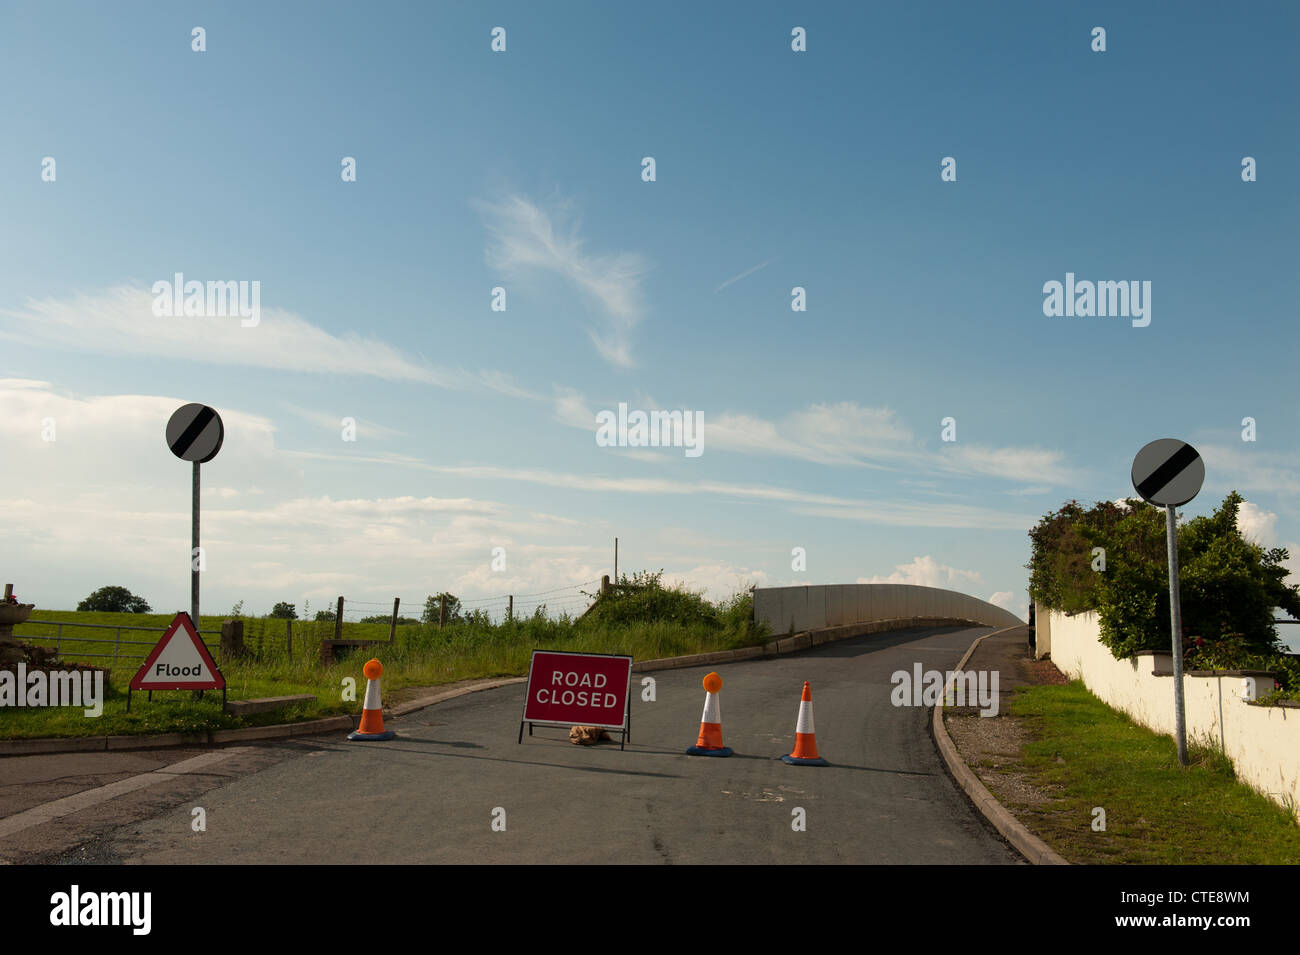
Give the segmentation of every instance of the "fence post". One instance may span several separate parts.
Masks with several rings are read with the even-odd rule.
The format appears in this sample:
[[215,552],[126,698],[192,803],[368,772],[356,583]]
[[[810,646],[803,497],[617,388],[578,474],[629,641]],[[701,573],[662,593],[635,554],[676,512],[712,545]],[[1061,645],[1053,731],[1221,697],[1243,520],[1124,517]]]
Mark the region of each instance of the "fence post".
[[513,595],[509,595],[508,604],[507,619],[513,621]]
[[237,659],[245,656],[245,648],[243,640],[244,630],[243,620],[229,619],[222,622],[220,630],[220,645],[223,661]]
[[342,640],[342,627],[344,607],[344,596],[339,596],[337,600],[337,606],[335,622],[335,640]]
[[4,601],[7,603],[9,599],[12,595],[13,587],[12,583],[6,583],[4,589]]
[[395,633],[398,619],[400,598],[395,597],[394,602],[390,630],[389,643],[395,642]]
[[292,659],[292,619],[286,619],[286,626],[287,650],[288,659]]
[[610,589],[610,579],[609,575],[602,575],[600,591],[601,595],[606,594]]
[[120,648],[120,640],[121,628],[120,626],[115,629],[115,639],[113,661],[117,665]]
[[446,596],[440,596],[439,627],[441,629],[445,626],[446,618]]

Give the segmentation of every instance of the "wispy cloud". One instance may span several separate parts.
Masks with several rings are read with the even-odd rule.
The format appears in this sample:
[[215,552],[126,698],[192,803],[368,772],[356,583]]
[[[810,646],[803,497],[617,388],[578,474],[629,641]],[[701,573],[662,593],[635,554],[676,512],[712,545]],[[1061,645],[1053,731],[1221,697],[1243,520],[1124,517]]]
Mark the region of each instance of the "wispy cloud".
[[714,290],[716,294],[731,285],[765,268],[775,260],[775,256],[738,274],[724,281]]
[[604,327],[587,331],[600,354],[610,363],[622,367],[632,367],[630,334],[645,314],[640,282],[651,266],[639,253],[592,254],[585,250],[586,241],[578,235],[579,222],[570,222],[570,203],[560,202],[550,213],[523,196],[511,195],[497,201],[476,201],[492,239],[486,253],[488,264],[513,278],[539,272],[549,272],[560,276],[594,299],[605,317]]
[[[782,457],[833,466],[912,471],[913,475],[923,474],[995,477],[1020,482],[1030,479],[1049,483],[1036,485],[1017,493],[1046,493],[1050,487],[1077,483],[1078,471],[1069,467],[1062,452],[1028,447],[996,447],[972,444],[943,444],[935,448],[926,446],[892,408],[864,406],[851,402],[813,404],[778,418],[765,418],[741,412],[705,412],[705,435],[708,448],[745,454]],[[572,389],[561,389],[553,399],[557,420],[576,428],[595,429],[595,416],[583,395]],[[926,488],[938,487],[933,481]]]
[[[315,411],[286,403],[285,408],[298,417],[316,426],[332,432],[340,432],[343,426],[343,418],[348,416],[322,411]],[[378,424],[369,420],[355,417],[357,437],[363,440],[367,438],[387,439],[406,435],[403,431]]]
[[788,505],[793,513],[883,525],[915,527],[952,527],[1026,530],[1038,519],[1034,514],[1009,512],[975,505],[841,497],[779,486],[733,482],[679,480],[666,477],[615,477],[554,471],[540,468],[516,468],[492,465],[447,466],[430,464],[413,456],[383,453],[360,457],[329,452],[285,451],[285,456],[313,460],[332,460],[406,467],[470,479],[515,481],[593,493],[608,492],[645,495],[708,496],[736,500],[755,500]]
[[519,386],[508,373],[496,370],[472,371],[439,367],[415,360],[380,339],[352,333],[336,335],[285,309],[261,307],[259,324],[243,328],[238,317],[161,317],[153,314],[153,293],[142,287],[121,284],[96,293],[63,298],[30,299],[19,309],[0,311],[0,338],[95,353],[163,358],[337,376],[378,378],[390,381],[412,381],[455,390],[483,388],[522,398],[539,398]]

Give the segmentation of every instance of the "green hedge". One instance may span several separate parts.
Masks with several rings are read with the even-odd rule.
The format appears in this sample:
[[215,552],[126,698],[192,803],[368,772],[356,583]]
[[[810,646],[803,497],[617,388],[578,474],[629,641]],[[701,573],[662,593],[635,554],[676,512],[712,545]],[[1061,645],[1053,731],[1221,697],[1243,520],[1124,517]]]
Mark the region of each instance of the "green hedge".
[[[1141,650],[1161,650],[1169,648],[1170,620],[1164,510],[1134,498],[1122,504],[1101,501],[1086,509],[1075,500],[1044,516],[1031,531],[1030,594],[1040,604],[1065,612],[1098,611],[1102,640],[1117,658],[1126,658]],[[1236,655],[1256,661],[1277,655],[1280,647],[1272,620],[1274,606],[1300,617],[1300,587],[1285,584],[1287,552],[1284,548],[1265,549],[1243,538],[1237,526],[1237,512],[1243,500],[1234,490],[1213,513],[1180,523],[1177,533],[1184,637],[1188,650],[1219,646],[1219,656],[1234,648]]]

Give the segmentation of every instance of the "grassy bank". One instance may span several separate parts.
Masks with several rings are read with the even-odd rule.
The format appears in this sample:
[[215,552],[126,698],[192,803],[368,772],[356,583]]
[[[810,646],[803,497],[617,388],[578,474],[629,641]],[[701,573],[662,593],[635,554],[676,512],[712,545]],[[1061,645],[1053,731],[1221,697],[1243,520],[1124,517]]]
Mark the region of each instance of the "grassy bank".
[[[1071,862],[1137,864],[1300,864],[1300,831],[1288,810],[1236,780],[1230,760],[1211,747],[1191,747],[1191,767],[1180,768],[1172,739],[1149,731],[1101,702],[1081,682],[1021,688],[1013,697],[1007,715],[1022,721],[1030,736],[1017,763],[1003,769],[1026,775],[1031,786],[1049,798],[1027,802],[1013,785],[1000,786],[996,775],[989,787],[1031,830]],[[1105,809],[1106,831],[1093,831],[1094,806]]]
[[[112,669],[102,717],[87,719],[79,708],[0,709],[0,738],[194,732],[303,720],[358,711],[365,683],[360,666],[373,655],[384,663],[383,694],[389,704],[413,695],[413,689],[472,679],[526,675],[533,648],[627,654],[641,660],[762,644],[765,635],[752,624],[752,605],[745,594],[716,606],[684,591],[659,587],[656,577],[653,585],[641,591],[603,599],[583,621],[542,615],[494,624],[480,615],[457,620],[440,629],[436,624],[399,627],[395,641],[361,649],[327,667],[319,663],[319,639],[333,635],[333,622],[294,622],[294,657],[286,653],[283,620],[259,620],[261,628],[246,627],[245,642],[253,656],[243,660],[217,660],[226,679],[229,700],[298,694],[315,694],[317,702],[237,720],[221,712],[219,691],[196,701],[189,692],[155,693],[152,703],[137,693],[127,714],[125,689],[139,662],[123,663]],[[139,626],[166,625],[170,615],[38,613],[39,619],[113,618],[85,621],[116,625],[120,618]],[[344,637],[388,640],[388,625],[344,623]],[[216,644],[221,618],[204,618],[200,628],[210,646]],[[341,699],[345,678],[357,681],[356,702]],[[19,639],[30,638],[33,627],[19,626]],[[132,638],[156,640],[161,634],[135,634]],[[162,624],[146,623],[141,617],[161,618]]]

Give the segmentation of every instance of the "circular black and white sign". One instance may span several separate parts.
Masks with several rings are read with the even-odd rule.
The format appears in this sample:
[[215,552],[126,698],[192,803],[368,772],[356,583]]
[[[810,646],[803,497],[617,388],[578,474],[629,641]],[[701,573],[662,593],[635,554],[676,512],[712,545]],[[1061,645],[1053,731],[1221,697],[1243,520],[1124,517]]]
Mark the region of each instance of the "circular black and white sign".
[[172,453],[183,460],[204,463],[213,459],[221,448],[224,437],[224,427],[219,415],[213,408],[197,403],[189,403],[180,408],[170,417],[166,430],[166,441]]
[[1131,473],[1132,484],[1141,498],[1153,504],[1179,506],[1192,500],[1201,489],[1205,475],[1204,460],[1191,445],[1179,439],[1166,438],[1150,442],[1139,451],[1134,460]]

